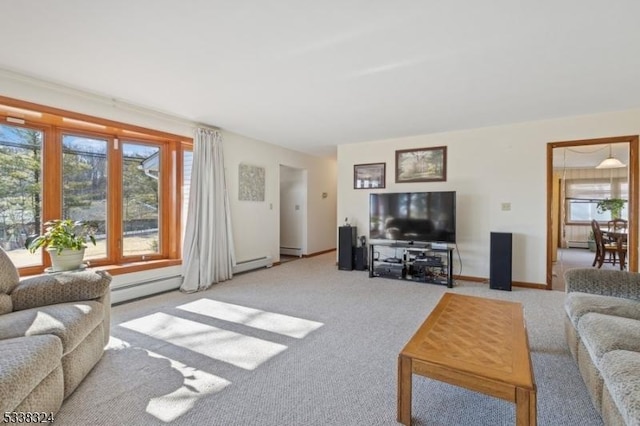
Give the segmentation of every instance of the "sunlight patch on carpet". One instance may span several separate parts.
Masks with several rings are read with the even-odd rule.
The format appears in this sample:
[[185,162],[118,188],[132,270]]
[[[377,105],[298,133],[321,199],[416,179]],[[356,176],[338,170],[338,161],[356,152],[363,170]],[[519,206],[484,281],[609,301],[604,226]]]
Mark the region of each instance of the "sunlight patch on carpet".
[[287,346],[233,332],[197,322],[162,313],[156,313],[120,324],[123,327],[152,337],[192,351],[216,360],[222,361],[247,370],[253,370],[264,362],[287,349]]
[[313,331],[323,326],[323,323],[286,315],[264,311],[238,305],[207,299],[201,299],[176,307],[179,309],[194,313],[243,325],[262,330],[300,339],[305,337]]
[[185,365],[179,362],[151,352],[148,352],[150,356],[169,360],[173,368],[182,374],[184,378],[184,382],[182,386],[169,394],[153,398],[149,401],[146,411],[150,414],[165,422],[169,422],[173,421],[193,408],[197,401],[207,395],[220,392],[232,382],[222,378]]
[[[135,348],[145,350],[149,357],[165,360],[169,362],[172,369],[180,373],[184,379],[182,386],[168,394],[151,398],[148,403],[146,408],[146,412],[164,422],[171,422],[177,419],[186,413],[194,407],[198,400],[208,395],[216,393],[221,391],[232,383],[231,382],[218,376],[194,368],[177,361],[147,350],[143,348]],[[129,343],[111,336],[109,344],[110,349],[120,350],[133,347]]]

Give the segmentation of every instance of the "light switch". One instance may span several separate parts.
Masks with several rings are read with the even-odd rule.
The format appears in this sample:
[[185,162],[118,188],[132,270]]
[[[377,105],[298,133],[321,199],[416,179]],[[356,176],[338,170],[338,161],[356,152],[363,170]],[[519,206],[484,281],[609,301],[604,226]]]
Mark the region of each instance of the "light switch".
[[511,209],[511,203],[509,202],[505,202],[501,204],[501,210],[504,211],[510,211]]

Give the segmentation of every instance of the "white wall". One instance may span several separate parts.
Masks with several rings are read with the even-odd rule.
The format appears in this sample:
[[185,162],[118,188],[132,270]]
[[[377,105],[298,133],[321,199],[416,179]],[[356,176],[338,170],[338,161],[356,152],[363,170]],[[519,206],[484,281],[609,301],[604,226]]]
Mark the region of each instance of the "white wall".
[[[306,220],[307,225],[306,236],[307,245],[305,254],[311,254],[335,248],[336,210],[336,163],[334,159],[314,157],[224,131],[225,149],[225,158],[232,216],[237,261],[249,260],[270,254],[275,260],[279,260],[280,216],[280,165],[307,170],[307,189]],[[238,201],[238,168],[241,163],[265,167],[266,190],[265,202]],[[322,198],[323,191],[328,193],[328,198]]]
[[[457,192],[457,243],[462,262],[462,275],[483,278],[489,276],[489,240],[491,231],[512,232],[514,253],[513,270],[513,281],[544,285],[546,278],[546,145],[548,142],[640,134],[640,109],[626,111],[518,124],[345,145],[338,146],[338,218],[348,217],[359,229],[359,235],[368,233],[368,195],[374,190],[353,190],[353,164],[386,162],[386,189],[379,192],[433,191],[452,190]],[[447,145],[447,182],[395,184],[395,150]],[[511,203],[511,211],[501,211],[501,203]],[[461,266],[455,259],[453,272],[459,275]]]
[[[223,130],[224,152],[234,234],[236,259],[240,261],[271,255],[275,260],[279,260],[279,164],[307,170],[308,178],[306,216],[307,229],[305,237],[307,241],[307,255],[335,248],[336,210],[336,159],[317,157],[290,150]],[[192,138],[195,125],[181,118],[128,105],[103,97],[82,92],[0,70],[0,95],[84,114],[167,132]],[[238,167],[241,162],[266,167],[266,201],[261,203],[238,201]],[[127,277],[119,277],[117,282],[127,285]],[[323,200],[321,193],[327,192],[329,196]],[[170,274],[174,275],[175,271],[171,269]]]

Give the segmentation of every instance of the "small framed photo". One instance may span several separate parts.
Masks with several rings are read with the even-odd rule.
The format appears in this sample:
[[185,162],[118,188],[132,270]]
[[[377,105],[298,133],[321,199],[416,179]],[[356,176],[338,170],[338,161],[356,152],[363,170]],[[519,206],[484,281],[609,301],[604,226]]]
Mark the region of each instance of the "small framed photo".
[[446,181],[447,151],[447,146],[434,147],[402,150],[396,150],[396,183],[423,182],[429,182]]
[[354,189],[374,189],[385,188],[385,173],[386,163],[372,163],[368,164],[362,164],[354,165]]

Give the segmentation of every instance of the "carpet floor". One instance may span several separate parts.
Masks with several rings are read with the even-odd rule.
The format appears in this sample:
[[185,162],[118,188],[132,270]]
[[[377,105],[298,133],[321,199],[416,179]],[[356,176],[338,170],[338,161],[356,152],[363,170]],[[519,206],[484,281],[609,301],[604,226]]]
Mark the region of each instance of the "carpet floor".
[[[239,275],[204,292],[185,294],[175,291],[112,307],[112,338],[103,358],[59,411],[55,425],[253,425],[267,426],[300,425],[396,425],[397,355],[446,291],[520,302],[524,307],[538,392],[538,425],[602,425],[565,343],[563,328],[563,292],[516,288],[511,292],[491,290],[485,284],[457,282],[455,288],[380,278],[370,279],[364,271],[340,272],[335,265],[335,252]],[[414,375],[413,425],[514,425],[515,411],[512,403]]]

